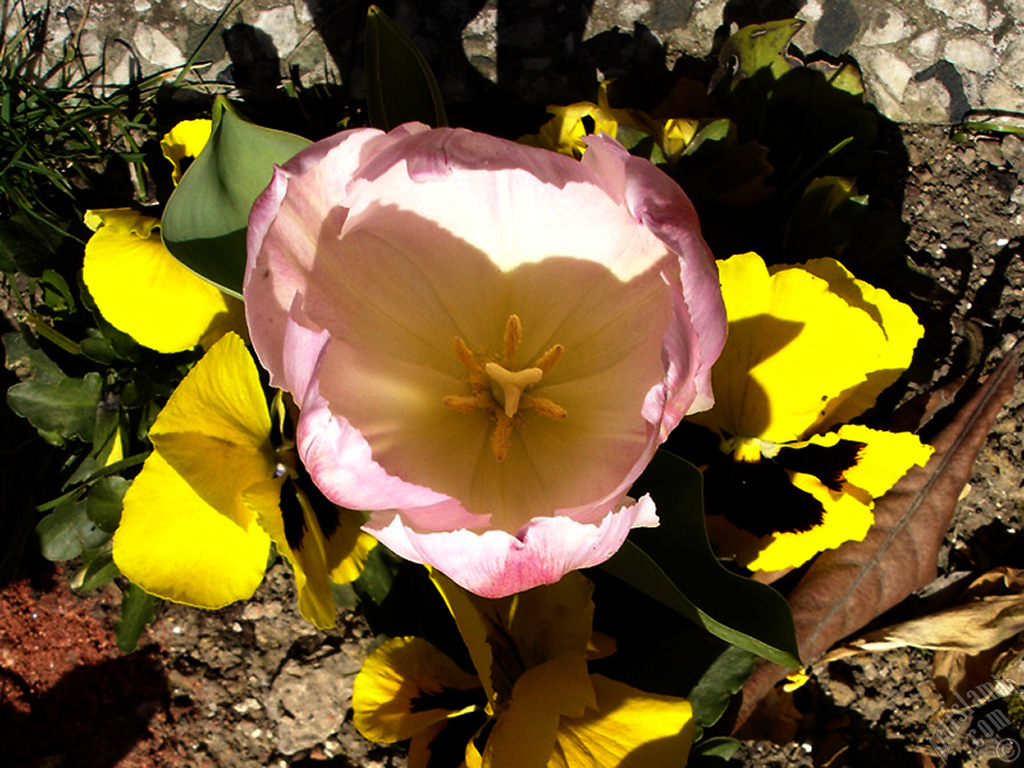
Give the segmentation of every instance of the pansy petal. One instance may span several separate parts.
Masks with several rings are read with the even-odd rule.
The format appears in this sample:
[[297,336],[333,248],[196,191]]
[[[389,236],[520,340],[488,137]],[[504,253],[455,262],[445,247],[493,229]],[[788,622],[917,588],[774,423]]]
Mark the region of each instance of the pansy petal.
[[694,727],[691,704],[683,699],[646,693],[599,675],[590,675],[596,698],[596,711],[589,711],[579,718],[562,718],[558,731],[554,753],[547,764],[547,768],[661,768],[665,766],[682,766],[686,764],[693,738]]
[[[541,126],[538,133],[521,137],[518,142],[528,146],[535,146],[554,151],[573,157],[581,156],[588,149],[584,139],[590,133],[604,132],[614,139],[620,122],[630,125],[634,122],[627,111],[609,109],[590,102],[579,102],[569,105],[548,107],[548,112],[554,116],[546,123]],[[583,118],[590,118],[590,131],[584,123]]]
[[83,279],[103,317],[118,329],[128,334],[141,344],[163,353],[179,352],[195,347],[206,335],[212,324],[228,322],[233,299],[190,271],[173,257],[163,244],[158,229],[159,221],[123,209],[91,211],[86,222],[101,225],[86,244],[83,268]]
[[864,491],[873,498],[881,497],[914,466],[924,466],[935,450],[922,442],[918,436],[907,432],[896,433],[873,429],[860,425],[843,425],[837,432],[839,439],[863,443],[856,464],[844,473],[843,478],[849,484]]
[[591,597],[594,584],[578,572],[567,573],[558,583],[535,588],[500,599],[489,599],[467,592],[437,570],[431,570],[431,578],[449,607],[490,700],[511,696],[510,682],[523,671],[565,654],[574,654],[582,658],[587,654],[591,638],[594,606]]
[[470,706],[484,703],[478,680],[462,670],[444,654],[425,640],[413,637],[389,639],[367,658],[355,680],[352,699],[355,726],[364,737],[373,741],[387,743],[408,739]]
[[374,513],[364,528],[395,552],[406,559],[436,567],[462,587],[484,597],[502,597],[540,585],[554,583],[569,571],[598,565],[616,553],[632,527],[653,527],[658,524],[653,501],[646,495],[638,501],[607,513],[598,524],[580,523],[569,517],[546,517],[534,519],[515,535],[496,530],[479,533],[464,529],[448,532],[419,533],[407,527],[395,513]]
[[824,420],[829,400],[864,383],[869,373],[877,370],[886,342],[885,331],[873,315],[834,292],[827,281],[800,267],[780,268],[770,274],[760,257],[750,252],[720,262],[723,293],[729,316],[729,339],[713,371],[716,405],[712,413],[692,420],[730,434],[776,442],[785,442],[802,439]]
[[483,754],[484,764],[492,768],[545,768],[552,754],[561,718],[577,718],[583,716],[586,709],[594,709],[597,705],[594,690],[583,655],[568,653],[528,670],[516,681],[509,706],[500,716],[489,737]]
[[186,158],[196,158],[205,146],[209,139],[212,131],[212,121],[208,119],[193,119],[179,122],[166,134],[162,138],[160,144],[162,154],[173,165],[172,180],[175,185],[179,183],[184,172],[182,161]]
[[334,627],[336,609],[330,582],[345,583],[357,579],[376,540],[359,530],[363,520],[359,513],[334,506],[321,497],[314,500],[292,482],[282,477],[257,483],[243,493],[245,504],[252,510],[261,526],[270,535],[278,550],[289,562],[294,572],[299,599],[300,614],[319,629]]
[[[312,510],[308,508],[308,501],[295,499],[286,512],[282,510],[282,486],[288,481],[283,477],[260,482],[249,487],[243,494],[245,504],[252,511],[260,525],[270,536],[281,555],[287,559],[294,572],[300,615],[319,629],[329,629],[335,625],[336,607],[328,578],[323,547],[323,538]],[[289,532],[294,537],[295,527],[299,527],[303,534],[300,544],[293,548],[289,542]],[[286,523],[284,513],[299,517],[292,526]]]
[[[487,720],[487,715],[483,711],[469,713],[440,722],[413,736],[410,742],[407,763],[408,768],[480,768],[482,760],[472,741]],[[476,763],[472,762],[470,756],[476,757]]]
[[742,555],[737,558],[740,564],[752,570],[772,572],[802,565],[819,552],[835,548],[848,541],[862,541],[874,520],[871,500],[863,501],[852,493],[831,491],[813,476],[798,473],[793,476],[793,485],[814,497],[821,504],[824,511],[822,522],[806,531],[775,533],[758,540],[759,551],[751,557]]
[[815,259],[804,264],[803,268],[829,282],[830,289],[842,297],[853,307],[857,307],[870,314],[880,325],[884,332],[885,342],[875,350],[876,357],[865,382],[841,393],[829,402],[826,417],[814,427],[822,432],[836,424],[842,424],[858,416],[874,405],[878,395],[897,380],[910,364],[917,344],[923,336],[924,330],[916,315],[910,307],[894,299],[884,290],[857,279],[840,263],[832,259]]
[[270,442],[271,425],[269,411],[256,366],[243,341],[235,334],[228,334],[212,347],[183,379],[150,429],[150,436],[158,443],[161,436],[176,433],[197,433],[225,443],[265,453],[270,470],[263,477],[273,476],[273,452]]
[[209,504],[163,459],[159,452],[153,452],[125,495],[121,520],[113,539],[113,559],[122,573],[145,590],[164,599],[199,607],[214,609],[252,596],[263,577],[270,546],[270,538],[255,522],[243,527]]

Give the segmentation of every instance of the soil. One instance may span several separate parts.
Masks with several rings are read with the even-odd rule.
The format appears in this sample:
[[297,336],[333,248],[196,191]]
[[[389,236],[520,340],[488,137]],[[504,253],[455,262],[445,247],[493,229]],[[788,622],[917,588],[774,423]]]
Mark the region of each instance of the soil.
[[[160,766],[403,766],[402,750],[366,744],[353,729],[349,704],[353,677],[373,639],[358,613],[341,612],[336,630],[318,633],[297,615],[291,576],[281,564],[273,567],[253,601],[212,613],[164,603],[134,654],[120,654],[112,637],[121,596],[113,583],[91,595],[73,595],[62,572],[26,553],[17,579],[0,593],[0,741],[12,766],[36,767],[154,768]],[[905,384],[908,393],[952,380],[972,367],[989,367],[1020,338],[1024,304],[1024,142],[1013,135],[952,142],[948,128],[903,127],[899,138],[908,163],[891,169],[902,194],[902,216],[909,228],[906,253],[922,271],[937,278],[939,290],[906,297],[925,320],[928,334]],[[931,738],[945,703],[933,685],[931,654],[913,650],[896,650],[832,662],[775,710],[790,713],[786,747],[764,740],[746,741],[733,764],[753,766],[925,766],[942,764]],[[942,574],[980,573],[996,565],[1024,566],[1024,433],[1024,383],[1019,378],[1011,402],[996,422],[956,514],[939,564]],[[996,751],[1005,733],[972,745],[964,728],[953,735],[946,766],[1004,766],[1016,763]],[[910,604],[896,608],[877,625],[921,609]]]

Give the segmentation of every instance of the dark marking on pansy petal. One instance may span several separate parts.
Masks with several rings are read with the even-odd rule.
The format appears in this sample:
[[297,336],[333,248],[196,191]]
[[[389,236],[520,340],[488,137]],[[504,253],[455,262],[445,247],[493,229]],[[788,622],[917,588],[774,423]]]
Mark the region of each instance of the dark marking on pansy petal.
[[410,699],[410,712],[419,712],[437,709],[453,712],[457,712],[471,706],[478,706],[482,707],[486,705],[486,694],[482,688],[462,689],[444,687],[440,692],[422,692]]
[[707,465],[722,458],[723,454],[720,447],[721,439],[718,434],[705,427],[683,421],[673,430],[664,446],[668,450],[678,455],[698,467]]
[[311,485],[299,486],[294,478],[289,478],[282,488],[280,503],[286,541],[294,553],[300,551],[304,545],[308,530],[302,504],[308,504],[315,517],[325,539],[329,539],[337,532],[341,523],[339,510]]
[[842,489],[843,476],[847,470],[856,465],[865,443],[847,440],[840,440],[836,445],[830,446],[809,445],[801,448],[781,448],[774,461],[784,469],[814,476],[832,491],[838,492]]
[[497,721],[494,719],[489,719],[483,726],[473,737],[473,743],[479,753],[483,754],[488,740],[493,729]]
[[708,514],[721,514],[734,525],[759,537],[778,532],[800,532],[809,530],[823,521],[824,510],[820,502],[811,495],[793,486],[785,470],[770,459],[763,459],[756,463],[734,461],[731,457],[724,457],[708,466],[704,473],[705,508]]
[[485,723],[487,716],[483,711],[469,713],[465,715],[449,719],[444,726],[428,744],[429,755],[425,768],[458,768],[464,763],[466,748],[469,742]]
[[306,489],[306,494],[321,530],[325,538],[330,539],[338,530],[341,523],[339,509],[319,491],[301,461],[297,467],[298,479],[302,488]]
[[580,120],[584,128],[586,135],[590,135],[594,133],[596,126],[595,119],[590,115],[583,115]]
[[281,491],[280,505],[286,542],[293,552],[301,549],[306,531],[305,519],[301,502],[298,496],[298,491],[291,479],[283,484]]

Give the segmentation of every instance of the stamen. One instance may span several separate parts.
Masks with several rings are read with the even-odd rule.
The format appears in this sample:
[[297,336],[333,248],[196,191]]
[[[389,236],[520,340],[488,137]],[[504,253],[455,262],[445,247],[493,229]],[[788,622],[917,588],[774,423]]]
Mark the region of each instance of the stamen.
[[522,342],[523,330],[519,315],[510,314],[505,327],[500,363],[493,354],[477,356],[460,336],[454,339],[454,355],[467,370],[470,395],[450,395],[443,398],[444,406],[465,415],[480,410],[493,413],[494,426],[490,436],[492,453],[499,462],[504,460],[510,448],[512,435],[517,423],[522,424],[522,418],[516,415],[522,409],[530,410],[547,419],[561,421],[567,420],[567,411],[548,398],[525,394],[526,390],[540,382],[544,374],[552,369],[563,354],[563,345],[554,345],[540,356],[534,365],[520,370],[515,370],[515,359]]
[[552,370],[564,352],[564,347],[560,344],[556,344],[543,353],[534,363],[532,367],[537,368],[546,373]]
[[522,325],[519,317],[515,314],[510,314],[505,327],[504,338],[503,363],[507,366],[511,365],[519,348],[522,338]]
[[483,408],[492,408],[495,404],[493,398],[488,392],[483,392],[478,394],[467,396],[458,396],[456,395],[446,396],[443,401],[445,406],[461,413],[471,413],[475,410]]
[[503,461],[506,456],[509,449],[513,430],[513,424],[512,419],[502,412],[498,411],[496,424],[491,436],[491,445],[495,458],[499,461]]
[[567,411],[563,408],[555,403],[550,399],[523,394],[519,403],[519,409],[525,409],[532,410],[542,416],[555,421],[564,421],[567,417]]
[[479,366],[471,350],[461,337],[456,337],[454,343],[454,350],[456,358],[468,369],[472,372],[479,371]]

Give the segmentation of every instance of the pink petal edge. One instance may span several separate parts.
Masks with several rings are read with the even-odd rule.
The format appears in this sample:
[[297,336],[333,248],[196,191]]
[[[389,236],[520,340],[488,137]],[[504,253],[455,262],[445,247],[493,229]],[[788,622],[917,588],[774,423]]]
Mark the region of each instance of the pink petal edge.
[[541,585],[555,583],[569,571],[599,565],[611,557],[621,546],[633,527],[655,527],[659,524],[653,500],[646,494],[638,501],[606,513],[599,524],[580,523],[567,517],[539,517],[532,520],[515,535],[495,530],[478,533],[464,529],[445,532],[419,533],[409,528],[397,513],[374,513],[364,528],[402,558],[436,568],[464,588],[482,597],[500,598]]

